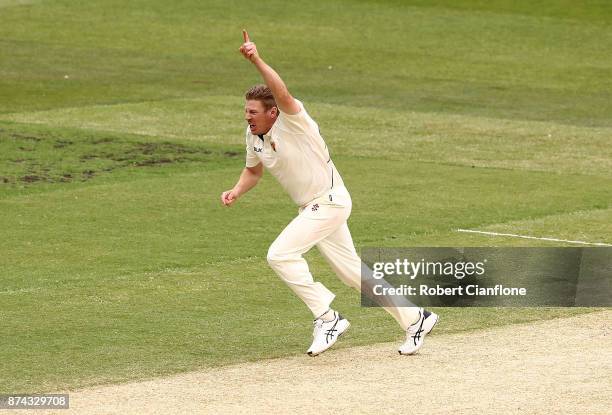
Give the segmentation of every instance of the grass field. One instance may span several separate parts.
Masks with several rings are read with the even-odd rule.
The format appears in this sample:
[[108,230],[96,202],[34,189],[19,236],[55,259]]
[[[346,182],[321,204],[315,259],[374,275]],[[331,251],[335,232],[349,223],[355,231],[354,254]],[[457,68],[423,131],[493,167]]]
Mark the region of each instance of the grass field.
[[[318,123],[354,200],[350,225],[356,246],[552,246],[550,242],[460,234],[456,228],[487,230],[612,244],[612,4],[605,1],[374,1],[248,2],[226,1],[92,1],[88,2],[0,0],[0,361],[0,393],[37,392],[152,377],[211,366],[297,354],[306,350],[311,330],[309,312],[265,264],[266,249],[297,210],[270,176],[233,208],[223,209],[218,195],[233,185],[244,163],[243,91],[259,80],[256,71],[238,54],[243,26],[248,28],[263,57],[273,65]],[[338,294],[335,306],[352,319],[351,335],[338,344],[339,348],[401,339],[394,322],[380,309],[360,309],[358,295],[342,285],[316,252],[307,254],[314,275]],[[443,333],[588,312],[588,309],[441,309]]]

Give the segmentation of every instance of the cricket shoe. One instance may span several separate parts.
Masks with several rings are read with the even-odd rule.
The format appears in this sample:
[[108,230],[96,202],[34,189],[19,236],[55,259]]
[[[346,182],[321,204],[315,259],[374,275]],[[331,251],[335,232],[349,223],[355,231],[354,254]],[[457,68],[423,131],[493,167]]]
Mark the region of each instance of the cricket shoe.
[[407,332],[407,337],[405,343],[401,345],[398,351],[402,355],[412,355],[418,352],[418,351],[423,345],[425,335],[429,334],[433,329],[439,319],[438,315],[420,308],[419,311],[419,318],[416,323],[408,327]]
[[334,310],[334,318],[330,321],[324,321],[321,319],[314,320],[313,342],[307,352],[308,355],[313,357],[322,353],[335,344],[338,339],[350,326],[349,321],[345,319],[338,313]]

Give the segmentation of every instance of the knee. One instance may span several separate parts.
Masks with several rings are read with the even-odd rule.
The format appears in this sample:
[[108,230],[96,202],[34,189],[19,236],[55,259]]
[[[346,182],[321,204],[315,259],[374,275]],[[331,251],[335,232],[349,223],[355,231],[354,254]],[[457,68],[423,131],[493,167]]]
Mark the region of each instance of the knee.
[[273,245],[269,248],[266,259],[269,265],[274,269],[278,269],[282,264],[295,259],[290,253],[284,252]]
[[266,258],[268,263],[272,268],[276,268],[283,260],[281,253],[273,246],[271,246],[268,250],[267,256]]

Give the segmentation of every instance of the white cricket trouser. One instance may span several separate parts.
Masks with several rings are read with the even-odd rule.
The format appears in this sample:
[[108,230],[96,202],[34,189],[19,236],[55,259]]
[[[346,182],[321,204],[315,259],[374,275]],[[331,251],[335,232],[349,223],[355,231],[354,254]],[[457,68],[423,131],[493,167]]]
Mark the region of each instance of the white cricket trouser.
[[[361,289],[361,261],[356,252],[347,223],[352,207],[350,195],[345,187],[337,187],[300,209],[298,216],[291,221],[269,248],[267,259],[269,264],[280,277],[305,303],[310,309],[315,317],[322,315],[329,309],[335,295],[322,284],[314,281],[303,255],[315,245],[340,279],[347,285],[357,290]],[[417,307],[384,307],[397,321],[404,330],[416,321],[419,315]]]

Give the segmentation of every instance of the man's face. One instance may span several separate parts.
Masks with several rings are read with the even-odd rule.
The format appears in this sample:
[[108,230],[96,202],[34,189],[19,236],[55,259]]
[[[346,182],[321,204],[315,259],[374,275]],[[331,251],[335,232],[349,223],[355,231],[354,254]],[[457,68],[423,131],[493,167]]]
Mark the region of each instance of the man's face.
[[277,110],[275,106],[266,111],[262,102],[257,100],[247,100],[245,107],[245,119],[249,125],[250,131],[252,135],[266,134],[272,127],[277,118]]

